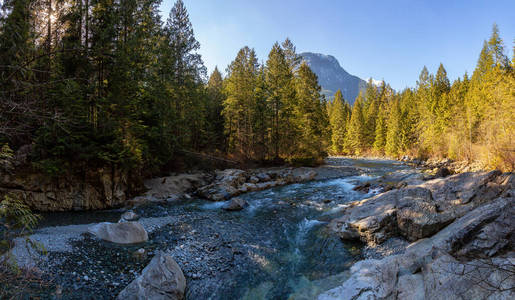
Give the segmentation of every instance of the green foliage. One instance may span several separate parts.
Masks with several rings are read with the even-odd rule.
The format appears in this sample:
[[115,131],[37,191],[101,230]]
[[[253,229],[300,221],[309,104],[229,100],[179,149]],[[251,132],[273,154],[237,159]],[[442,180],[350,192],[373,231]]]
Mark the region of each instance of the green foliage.
[[329,123],[325,103],[320,93],[320,87],[316,76],[305,63],[299,65],[299,60],[292,43],[287,39],[283,44],[284,49],[276,42],[269,54],[267,62],[264,66],[259,65],[254,51],[247,47],[242,48],[233,62],[229,66],[223,93],[226,97],[223,110],[229,153],[235,156],[249,160],[284,160],[297,163],[303,161],[316,161],[320,158],[325,156],[328,145],[329,133]]
[[[23,145],[34,143],[34,165],[52,175],[57,175],[71,162],[78,162],[94,167],[98,165],[117,165],[126,169],[149,167],[154,170],[172,161],[177,151],[184,149],[201,150],[208,147],[224,150],[223,131],[219,117],[223,95],[210,94],[205,87],[205,68],[198,52],[200,45],[195,38],[186,8],[181,0],[176,2],[164,27],[161,21],[159,11],[160,0],[137,0],[113,2],[109,0],[69,0],[66,5],[55,5],[57,19],[48,26],[47,19],[43,19],[49,2],[5,1],[4,8],[9,14],[2,20],[0,64],[0,98],[0,139],[16,149]],[[47,24],[41,28],[34,24]]]
[[28,206],[21,202],[20,200],[11,198],[6,194],[0,204],[0,231],[1,235],[0,242],[0,253],[7,251],[9,249],[11,241],[16,237],[21,236],[32,231],[34,229],[41,218],[41,216],[32,213]]
[[289,142],[294,145],[293,156],[310,157],[317,159],[325,156],[329,143],[329,122],[327,114],[325,102],[322,101],[321,88],[318,83],[317,76],[312,72],[307,63],[303,62],[297,71],[296,90],[296,102],[294,105],[294,123],[297,129],[297,136]]
[[344,100],[342,94],[340,90],[335,93],[334,100],[328,106],[330,111],[329,116],[329,120],[331,128],[331,147],[330,151],[334,154],[344,154],[345,144],[347,129],[347,124],[349,120],[351,112],[349,104]]
[[[52,1],[3,0],[0,25],[0,145],[8,144],[15,151],[25,145],[33,145],[30,155],[33,165],[52,176],[60,176],[74,164],[92,167],[110,165],[127,169],[157,171],[173,162],[179,151],[216,152],[246,160],[317,161],[329,152],[336,154],[365,154],[371,152],[391,155],[418,154],[484,161],[488,166],[511,170],[515,162],[513,133],[514,81],[514,57],[510,61],[504,53],[505,47],[495,24],[490,38],[485,41],[473,74],[451,83],[442,63],[434,76],[424,66],[415,88],[396,93],[384,80],[378,88],[369,80],[365,93],[360,94],[351,108],[338,91],[332,103],[327,103],[321,95],[317,77],[301,60],[291,40],[274,44],[265,64],[260,64],[254,50],[244,46],[227,69],[226,79],[216,68],[208,80],[187,10],[182,0],[176,1],[165,24],[161,22],[159,11],[160,0],[113,1],[109,0],[69,0],[57,2],[54,21],[49,18]],[[11,148],[1,148],[0,161],[4,167],[9,167],[7,156],[12,156]]]
[[[504,53],[504,45],[495,24],[490,39],[483,45],[476,68],[470,80],[466,73],[462,79],[459,78],[451,84],[444,66],[440,65],[435,75],[430,74],[425,66],[421,72],[415,88],[396,93],[384,82],[377,88],[369,82],[364,98],[361,94],[353,106],[349,122],[341,117],[342,106],[338,97],[328,108],[332,131],[332,143],[331,150],[335,153],[341,153],[341,139],[345,140],[345,152],[351,154],[362,154],[370,150],[396,157],[408,154],[424,157],[430,156],[447,157],[454,159],[478,160],[488,167],[512,171],[515,165],[515,142],[513,138],[515,130],[515,73]],[[341,131],[342,127],[347,127],[346,135],[342,135]]]
[[346,137],[346,141],[345,148],[348,153],[358,155],[363,153],[365,149],[366,144],[365,140],[366,136],[366,126],[364,117],[363,112],[363,97],[360,92],[352,108],[351,117],[348,124]]

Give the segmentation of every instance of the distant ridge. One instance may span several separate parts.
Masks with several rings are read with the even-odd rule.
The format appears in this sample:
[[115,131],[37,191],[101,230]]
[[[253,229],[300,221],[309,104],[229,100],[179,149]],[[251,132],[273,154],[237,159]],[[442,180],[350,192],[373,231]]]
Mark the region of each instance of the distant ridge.
[[341,67],[338,61],[334,56],[308,52],[305,52],[300,54],[300,55],[308,64],[318,77],[323,93],[327,99],[332,99],[336,91],[340,89],[342,92],[344,99],[351,104],[353,104],[360,91],[364,91],[368,82],[358,77],[350,74]]

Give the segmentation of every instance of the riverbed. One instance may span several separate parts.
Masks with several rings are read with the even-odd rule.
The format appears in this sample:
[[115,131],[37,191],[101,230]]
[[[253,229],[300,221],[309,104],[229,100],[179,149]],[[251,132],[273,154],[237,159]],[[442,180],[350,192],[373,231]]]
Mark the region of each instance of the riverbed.
[[[62,299],[112,299],[141,272],[157,250],[168,252],[177,261],[187,280],[186,299],[313,299],[320,293],[338,286],[346,278],[348,269],[357,261],[363,259],[363,244],[351,242],[343,242],[333,233],[329,232],[327,224],[341,212],[349,202],[370,197],[380,192],[381,188],[372,188],[365,192],[352,190],[357,186],[367,182],[391,181],[400,180],[405,175],[392,177],[392,173],[409,175],[416,171],[404,164],[395,161],[379,160],[353,160],[341,158],[328,159],[326,168],[345,166],[356,169],[353,176],[326,176],[310,182],[294,184],[241,195],[250,205],[239,212],[229,212],[222,209],[224,202],[214,202],[193,198],[167,204],[151,204],[134,209],[150,229],[148,242],[140,245],[122,246],[100,241],[85,232],[75,239],[62,251],[50,251],[41,268],[48,273],[48,279],[52,282],[51,287],[35,292],[44,299],[58,296]],[[57,228],[84,228],[85,224],[104,221],[117,221],[122,211],[47,214],[39,231],[45,232]],[[143,257],[133,255],[137,249],[145,249],[147,254]]]

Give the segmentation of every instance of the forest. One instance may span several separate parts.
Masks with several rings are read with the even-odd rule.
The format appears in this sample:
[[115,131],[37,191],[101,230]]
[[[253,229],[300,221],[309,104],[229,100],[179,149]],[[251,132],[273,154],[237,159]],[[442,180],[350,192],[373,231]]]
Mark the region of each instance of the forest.
[[0,142],[2,156],[25,150],[35,168],[56,176],[75,166],[115,165],[128,170],[137,169],[153,173],[165,169],[186,151],[209,154],[245,162],[270,163],[315,164],[328,155],[383,155],[396,158],[406,155],[419,158],[446,157],[455,160],[480,161],[487,167],[513,170],[515,163],[515,71],[515,55],[510,62],[495,24],[490,38],[485,42],[473,74],[450,82],[442,64],[434,76],[424,67],[415,87],[398,92],[385,83],[375,87],[371,82],[351,107],[338,91],[333,99],[324,99],[316,76],[299,56],[293,43],[289,39],[273,45],[265,62],[261,64],[253,48],[243,47],[223,74],[216,68],[209,77],[199,52],[200,44],[196,39],[184,2],[177,0],[165,23],[161,21],[159,9],[160,0],[4,0],[1,7],[0,24]]
[[430,73],[426,67],[422,69],[415,88],[409,88],[397,93],[384,81],[378,88],[369,81],[366,91],[358,97],[352,107],[341,97],[341,93],[337,92],[332,103],[327,103],[332,134],[330,152],[336,154],[359,155],[385,155],[396,158],[406,155],[421,158],[435,157],[478,162],[485,168],[507,170],[513,170],[515,166],[515,71],[515,54],[511,61],[505,54],[504,45],[499,33],[498,27],[494,24],[490,38],[484,44],[478,59],[476,67],[471,76],[466,73],[460,78],[451,83],[447,76],[444,66],[440,65],[435,75]]

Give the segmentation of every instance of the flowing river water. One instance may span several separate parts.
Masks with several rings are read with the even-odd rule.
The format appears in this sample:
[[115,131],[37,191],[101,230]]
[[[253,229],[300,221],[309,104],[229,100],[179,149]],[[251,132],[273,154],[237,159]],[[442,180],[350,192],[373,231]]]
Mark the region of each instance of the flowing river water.
[[[358,185],[368,181],[376,181],[387,174],[413,172],[410,167],[395,161],[332,159],[330,164],[351,166],[357,169],[359,175],[312,181],[306,183],[294,184],[246,194],[239,196],[249,203],[249,207],[237,212],[229,212],[222,209],[223,202],[211,202],[199,199],[193,199],[171,204],[153,204],[134,210],[144,218],[173,219],[169,224],[152,232],[144,245],[122,246],[102,242],[87,235],[73,243],[74,250],[70,253],[49,253],[49,261],[55,277],[52,281],[62,289],[61,299],[110,299],[134,278],[149,261],[155,251],[161,250],[171,254],[184,272],[187,280],[186,299],[314,299],[319,293],[335,287],[346,278],[348,269],[358,260],[363,259],[361,243],[342,242],[334,233],[329,232],[327,225],[350,202],[372,196],[380,191],[373,189],[365,193],[352,190]],[[48,215],[44,225],[50,226],[118,220],[120,211]],[[149,253],[148,257],[138,258],[132,255],[138,248],[143,248]]]

